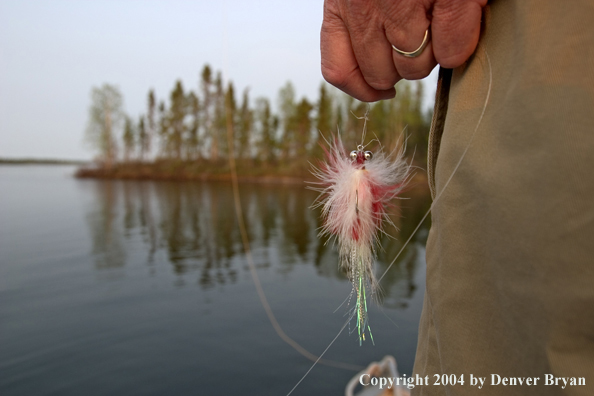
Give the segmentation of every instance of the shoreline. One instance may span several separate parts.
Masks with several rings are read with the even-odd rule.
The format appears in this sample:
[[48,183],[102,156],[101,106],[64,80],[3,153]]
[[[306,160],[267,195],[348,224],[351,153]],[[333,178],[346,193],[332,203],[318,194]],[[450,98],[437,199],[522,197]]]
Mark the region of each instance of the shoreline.
[[[104,168],[78,168],[73,177],[81,179],[126,180],[159,181],[218,181],[227,182],[231,181],[231,173],[226,169],[221,172],[214,173],[207,170],[201,172],[196,169],[189,169],[185,167],[173,168],[164,169],[153,164],[145,165],[127,166],[123,167],[119,165],[109,170]],[[310,172],[300,175],[262,173],[264,174],[238,174],[237,178],[240,183],[275,184],[280,185],[301,185],[318,181]],[[417,186],[416,188],[427,184],[427,177],[425,172],[415,172],[410,181],[409,187]],[[246,167],[239,166],[238,169],[246,169]]]
[[82,166],[87,165],[91,163],[91,161],[81,160],[76,160],[48,159],[41,159],[19,158],[14,159],[10,158],[0,158],[0,165],[51,165],[49,166],[58,165],[75,165]]
[[[140,180],[159,181],[231,181],[231,172],[225,166],[217,167],[212,165],[175,163],[157,163],[137,164],[117,164],[110,169],[98,167],[81,167],[75,172],[74,177],[82,179]],[[237,178],[239,182],[267,184],[303,184],[309,181],[315,181],[314,177],[308,173],[301,175],[288,172],[284,174],[280,172],[276,174],[270,169],[255,168],[247,164],[239,164]]]

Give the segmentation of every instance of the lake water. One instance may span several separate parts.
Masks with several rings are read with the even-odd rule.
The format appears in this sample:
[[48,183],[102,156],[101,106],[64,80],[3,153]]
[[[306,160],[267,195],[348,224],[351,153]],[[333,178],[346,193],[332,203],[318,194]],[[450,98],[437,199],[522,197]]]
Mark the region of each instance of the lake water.
[[[0,395],[286,395],[312,364],[279,337],[265,313],[249,269],[236,222],[231,185],[224,183],[76,180],[70,166],[0,166]],[[239,189],[257,275],[275,317],[285,333],[313,354],[319,355],[339,332],[345,320],[346,307],[338,308],[350,292],[352,286],[337,266],[337,251],[316,236],[320,213],[309,208],[317,194],[301,186],[242,184]],[[362,367],[391,353],[396,358],[401,372],[411,374],[425,279],[424,244],[427,232],[425,225],[382,281],[383,300],[368,307],[375,346],[368,342],[360,346],[356,335],[343,331],[324,358]],[[388,230],[397,239],[383,238],[376,272],[381,275],[428,207],[428,197],[424,195],[400,202],[400,214],[393,219],[402,231]],[[292,395],[340,395],[355,371],[318,364]]]

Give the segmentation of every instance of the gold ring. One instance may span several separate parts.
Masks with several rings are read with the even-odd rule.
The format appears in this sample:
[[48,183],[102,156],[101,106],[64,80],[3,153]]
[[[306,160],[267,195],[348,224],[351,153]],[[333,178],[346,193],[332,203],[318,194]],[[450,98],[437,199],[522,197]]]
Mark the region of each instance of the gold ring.
[[392,46],[393,50],[394,50],[405,57],[412,58],[419,56],[423,51],[427,45],[429,41],[429,28],[428,28],[425,33],[422,44],[421,44],[419,48],[414,51],[410,52],[403,51],[397,48],[393,45]]

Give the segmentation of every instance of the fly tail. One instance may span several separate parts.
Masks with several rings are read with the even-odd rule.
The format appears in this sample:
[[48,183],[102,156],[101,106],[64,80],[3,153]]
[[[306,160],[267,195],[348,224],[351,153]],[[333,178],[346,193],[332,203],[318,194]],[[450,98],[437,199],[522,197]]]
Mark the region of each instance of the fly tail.
[[373,337],[371,331],[368,321],[368,316],[367,299],[373,295],[374,291],[374,282],[370,259],[373,252],[365,252],[366,248],[359,248],[353,247],[351,254],[351,261],[350,266],[353,291],[356,299],[351,317],[356,320],[356,329],[360,345],[367,339],[367,335],[374,345]]

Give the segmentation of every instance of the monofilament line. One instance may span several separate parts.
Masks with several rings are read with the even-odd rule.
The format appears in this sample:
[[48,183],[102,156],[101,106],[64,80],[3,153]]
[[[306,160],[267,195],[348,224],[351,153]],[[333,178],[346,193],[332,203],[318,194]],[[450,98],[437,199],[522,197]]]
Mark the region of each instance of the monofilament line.
[[337,339],[341,334],[348,324],[351,321],[352,317],[349,317],[338,333],[330,343],[320,355],[318,358],[307,371],[303,376],[292,389],[288,392],[287,396],[289,396],[298,386],[307,376],[310,372],[316,365]]

